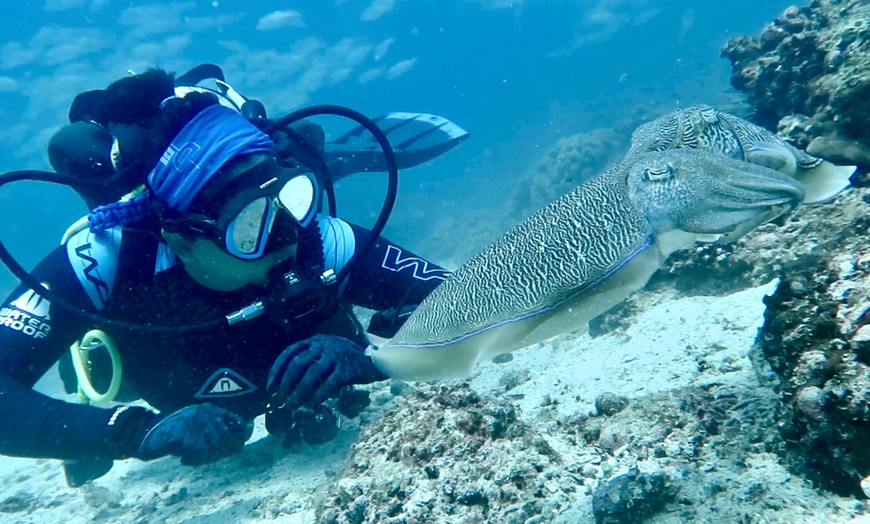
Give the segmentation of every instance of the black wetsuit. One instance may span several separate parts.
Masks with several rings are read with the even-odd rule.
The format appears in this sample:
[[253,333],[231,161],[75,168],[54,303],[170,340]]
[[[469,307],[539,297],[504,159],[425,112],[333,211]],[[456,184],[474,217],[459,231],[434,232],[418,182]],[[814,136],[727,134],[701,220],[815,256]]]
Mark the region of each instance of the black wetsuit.
[[[84,459],[104,454],[97,438],[116,410],[67,403],[35,392],[31,387],[86,331],[98,327],[112,336],[121,354],[124,382],[160,412],[170,412],[190,404],[210,402],[250,418],[263,413],[266,405],[265,382],[274,360],[288,345],[318,333],[330,332],[365,342],[349,309],[349,303],[377,310],[419,302],[448,275],[446,271],[381,238],[374,248],[357,259],[340,299],[325,315],[311,315],[284,329],[266,315],[231,326],[224,325],[204,331],[155,334],[96,325],[60,307],[52,307],[26,287],[17,288],[0,311],[0,454],[21,456]],[[156,325],[195,324],[221,318],[263,296],[265,289],[252,286],[236,292],[215,292],[192,281],[166,245],[149,233],[117,229],[94,234],[85,229],[46,257],[33,271],[33,276],[69,302],[89,311],[98,311],[111,318]],[[339,271],[352,253],[371,233],[330,217],[318,217],[324,268]]]

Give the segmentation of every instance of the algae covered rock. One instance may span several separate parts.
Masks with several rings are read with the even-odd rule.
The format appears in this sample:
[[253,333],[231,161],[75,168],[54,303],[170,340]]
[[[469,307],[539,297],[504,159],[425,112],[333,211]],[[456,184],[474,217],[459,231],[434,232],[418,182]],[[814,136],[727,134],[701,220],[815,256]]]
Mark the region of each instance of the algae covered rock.
[[[867,242],[869,196],[855,189],[829,205],[798,210],[776,234],[761,230],[743,240],[731,256],[747,261],[741,278],[779,272],[783,279],[774,295],[768,299],[764,325],[755,347],[778,380],[782,404],[778,412],[778,426],[786,444],[786,457],[793,471],[836,493],[860,496],[859,482],[870,470],[870,341],[870,249]],[[746,94],[756,120],[813,154],[841,163],[857,164],[865,172],[852,176],[853,182],[866,183],[870,156],[870,3],[859,0],[814,0],[804,7],[790,7],[758,36],[731,39],[721,53],[733,63],[732,84]]]
[[[753,109],[756,122],[770,129],[780,126],[780,135],[795,139],[797,146],[806,147],[817,137],[827,138],[814,146],[813,154],[864,166],[868,166],[866,152],[870,143],[870,72],[870,3],[860,0],[815,0],[805,7],[790,7],[758,36],[732,38],[722,50],[722,55],[732,62],[731,84],[737,89],[745,93]],[[793,120],[796,115],[802,125],[795,126]]]
[[780,379],[782,404],[778,424],[787,446],[787,457],[794,471],[806,476],[825,488],[841,494],[861,495],[859,482],[870,470],[870,356],[866,337],[870,320],[870,247],[860,235],[833,256],[787,273],[773,296],[768,299],[764,325],[756,344]]
[[319,521],[327,523],[444,522],[467,520],[480,522],[524,522],[532,517],[549,515],[566,503],[568,494],[575,489],[573,480],[559,475],[555,468],[562,458],[529,425],[518,420],[517,408],[507,401],[482,397],[466,384],[433,386],[421,385],[411,397],[403,398],[383,419],[364,428],[349,468],[322,504]]
[[593,508],[596,522],[600,524],[617,524],[633,522],[640,522],[656,513],[675,500],[679,489],[679,476],[662,471],[658,471],[648,474],[634,471],[616,477],[599,487],[595,492],[593,499]]

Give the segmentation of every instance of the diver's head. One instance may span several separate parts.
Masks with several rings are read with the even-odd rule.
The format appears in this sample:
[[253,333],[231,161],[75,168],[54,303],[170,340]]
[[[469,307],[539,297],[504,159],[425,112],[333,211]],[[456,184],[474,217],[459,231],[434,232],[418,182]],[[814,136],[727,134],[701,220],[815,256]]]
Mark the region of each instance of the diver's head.
[[90,209],[113,202],[145,183],[146,178],[173,138],[191,118],[204,108],[219,103],[215,96],[206,92],[192,92],[182,97],[175,97],[174,76],[160,69],[153,69],[141,74],[128,76],[114,82],[104,89],[83,92],[76,96],[69,111],[70,124],[60,129],[51,139],[48,150],[50,163],[58,173],[81,179],[83,183],[72,187],[83,197]]
[[274,266],[294,256],[300,230],[312,221],[317,208],[319,192],[315,178],[311,173],[285,167],[278,162],[271,139],[233,110],[214,105],[200,112],[175,137],[148,178],[152,207],[157,211],[163,236],[182,261],[187,271],[198,283],[215,290],[232,291],[248,285],[265,283],[269,272]]

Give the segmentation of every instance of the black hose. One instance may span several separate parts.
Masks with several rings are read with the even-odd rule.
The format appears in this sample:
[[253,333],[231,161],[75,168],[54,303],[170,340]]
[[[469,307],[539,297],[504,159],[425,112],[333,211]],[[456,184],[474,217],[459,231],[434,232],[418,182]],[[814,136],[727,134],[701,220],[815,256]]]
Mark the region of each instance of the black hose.
[[[324,185],[327,196],[328,211],[330,216],[336,217],[337,213],[337,207],[334,184],[326,163],[321,152],[316,149],[313,144],[301,134],[292,128],[289,124],[298,120],[298,118],[278,128],[284,132],[287,136],[306,156],[304,164],[315,172],[320,175],[320,180]],[[265,127],[263,131],[272,137],[277,130],[274,123]],[[316,165],[307,165],[307,162],[312,162]]]
[[338,276],[339,283],[346,279],[360,254],[371,250],[380,235],[384,229],[395,204],[398,190],[398,167],[393,149],[386,135],[371,119],[356,111],[342,106],[324,104],[300,109],[288,114],[274,122],[263,130],[268,134],[283,128],[296,121],[313,116],[330,114],[347,118],[355,121],[368,130],[376,140],[383,151],[388,171],[388,184],[383,206],[374,224],[371,229],[372,235],[361,248],[355,252],[342,269]]
[[[221,324],[223,320],[218,320],[205,323],[171,326],[154,326],[123,321],[92,313],[70,303],[42,285],[16,261],[0,240],[0,259],[20,281],[49,302],[95,323],[126,329],[159,333],[204,330],[213,328]],[[0,187],[16,181],[27,180],[48,182],[66,185],[70,185],[70,181],[81,182],[78,178],[46,171],[28,170],[21,170],[0,175]],[[84,181],[89,185],[93,181]]]

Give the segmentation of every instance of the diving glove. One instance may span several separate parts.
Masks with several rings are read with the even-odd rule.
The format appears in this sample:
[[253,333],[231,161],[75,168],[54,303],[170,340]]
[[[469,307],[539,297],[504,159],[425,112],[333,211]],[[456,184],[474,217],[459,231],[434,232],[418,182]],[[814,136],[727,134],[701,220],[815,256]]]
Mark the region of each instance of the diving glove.
[[388,339],[394,337],[397,332],[416,309],[417,304],[392,308],[374,313],[370,320],[368,332],[376,336]]
[[337,397],[344,387],[356,384],[367,384],[389,378],[376,368],[371,358],[364,353],[364,349],[351,341],[335,335],[317,335],[287,347],[276,360],[270,371],[267,382],[267,391],[270,395],[270,409],[283,409],[294,411],[303,406],[318,406],[330,398]]
[[240,452],[253,430],[253,425],[237,414],[209,403],[205,403],[185,407],[167,416],[155,424],[145,435],[135,456],[142,460],[150,460],[169,455],[179,456],[184,465],[199,465],[212,462],[224,457]]

